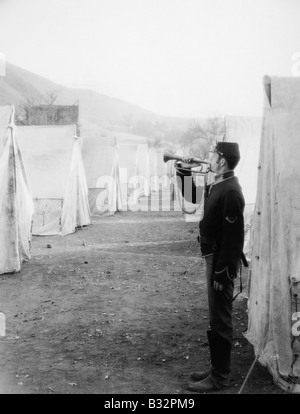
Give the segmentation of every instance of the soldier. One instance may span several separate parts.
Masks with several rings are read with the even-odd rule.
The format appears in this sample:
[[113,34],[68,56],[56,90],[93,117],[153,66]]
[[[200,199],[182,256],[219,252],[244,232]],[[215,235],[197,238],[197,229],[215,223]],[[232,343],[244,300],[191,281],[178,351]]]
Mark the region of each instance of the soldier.
[[[210,322],[210,328],[207,333],[211,359],[211,368],[206,371],[193,373],[191,377],[195,382],[188,385],[189,390],[200,393],[218,390],[229,385],[229,377],[231,370],[231,354],[233,333],[232,314],[232,307],[234,287],[234,280],[237,275],[243,253],[244,233],[244,211],[245,203],[243,193],[237,178],[234,174],[234,170],[240,159],[239,147],[237,143],[231,142],[218,142],[213,152],[211,160],[211,171],[215,173],[215,181],[207,188],[205,196],[204,214],[199,224],[200,236],[200,248],[202,256],[205,260]],[[195,192],[181,186],[185,199],[195,203]],[[177,179],[182,181],[186,175],[191,175],[190,171],[185,172],[180,167],[177,171]],[[192,182],[194,191],[196,185]],[[182,161],[189,162],[188,158]]]

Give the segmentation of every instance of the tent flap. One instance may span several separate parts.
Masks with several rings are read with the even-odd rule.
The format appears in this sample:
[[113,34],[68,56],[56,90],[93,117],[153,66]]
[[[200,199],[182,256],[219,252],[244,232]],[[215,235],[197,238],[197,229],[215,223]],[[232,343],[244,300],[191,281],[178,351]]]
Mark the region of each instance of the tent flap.
[[[299,194],[300,176],[299,160],[300,156],[299,138],[300,134],[300,79],[278,78],[271,78],[270,83],[272,104],[270,108],[268,96],[264,111],[260,149],[256,202],[253,219],[252,232],[253,247],[252,252],[252,266],[249,296],[248,328],[246,337],[253,345],[260,362],[270,370],[276,383],[284,389],[296,393],[300,392],[300,359],[296,357],[299,351],[299,330],[295,328],[295,324],[300,324],[296,308],[300,309],[299,296],[294,297],[292,289],[300,282],[300,198]],[[293,99],[289,98],[289,91],[292,91]]]
[[22,262],[27,261],[30,257],[31,226],[33,210],[33,205],[31,193],[23,163],[22,157],[15,134],[15,126],[11,125],[7,129],[3,150],[0,160],[0,226],[1,230],[0,235],[0,274],[20,271]]
[[88,199],[86,178],[81,156],[80,141],[75,135],[75,125],[63,125],[61,126],[19,126],[17,132],[19,141],[27,171],[35,206],[32,234],[37,235],[64,235],[74,232],[76,228],[90,223],[90,213]]

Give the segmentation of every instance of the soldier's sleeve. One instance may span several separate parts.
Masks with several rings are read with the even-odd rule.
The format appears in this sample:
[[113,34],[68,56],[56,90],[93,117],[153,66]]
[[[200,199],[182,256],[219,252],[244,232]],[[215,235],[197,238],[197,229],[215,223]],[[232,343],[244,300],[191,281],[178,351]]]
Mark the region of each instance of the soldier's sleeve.
[[214,280],[222,284],[223,284],[236,277],[243,249],[244,239],[244,218],[243,214],[244,208],[244,200],[241,194],[237,191],[231,190],[224,195],[222,202],[222,237],[215,267]]
[[194,204],[199,203],[201,199],[202,193],[202,188],[195,185],[195,183],[193,179],[192,172],[187,168],[183,168],[181,167],[181,163],[177,163],[176,174],[177,185],[182,195],[185,199],[187,201]]

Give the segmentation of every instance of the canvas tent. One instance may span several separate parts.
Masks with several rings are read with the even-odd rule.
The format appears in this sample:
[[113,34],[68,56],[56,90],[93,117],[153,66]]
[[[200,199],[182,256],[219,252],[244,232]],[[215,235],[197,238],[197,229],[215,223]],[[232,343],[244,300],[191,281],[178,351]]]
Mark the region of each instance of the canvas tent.
[[300,393],[300,361],[298,357],[300,349],[300,285],[300,168],[299,164],[300,154],[299,138],[300,134],[300,78],[264,77],[264,108],[259,160],[256,202],[253,220],[252,251],[252,263],[248,307],[248,329],[245,336],[253,344],[256,357],[260,363],[268,368],[272,375],[275,383],[285,390],[294,393]]
[[140,198],[144,196],[149,197],[151,190],[150,185],[151,181],[150,176],[150,162],[148,145],[137,139],[136,140],[127,138],[121,135],[118,139],[118,147],[121,189],[123,203],[127,208],[136,210],[139,204]]
[[148,145],[139,141],[133,142],[127,142],[124,140],[120,140],[118,144],[119,150],[122,196],[123,201],[127,201],[127,208],[135,211],[141,207],[140,202],[141,198],[150,196],[151,190],[150,162],[149,149]]
[[160,148],[149,148],[149,152],[150,174],[150,184],[151,192],[157,192],[162,189],[168,185],[167,181],[168,163],[163,162],[163,157],[164,151]]
[[113,137],[101,137],[97,138],[87,136],[83,138],[82,151],[83,160],[86,172],[91,210],[93,215],[113,214],[117,211],[129,209],[136,210],[139,206],[141,196],[149,196],[151,189],[151,166],[153,176],[153,168],[150,162],[150,150],[142,137],[135,136],[131,134],[122,134],[118,133]]
[[150,148],[148,149],[149,165],[150,185],[151,192],[158,192],[159,190],[159,172],[158,168],[159,159],[158,155],[159,155],[155,148]]
[[114,138],[103,139],[87,137],[83,139],[82,154],[86,173],[89,196],[89,201],[92,215],[114,214],[116,211],[120,211],[123,207],[122,200],[119,161],[119,149]]
[[[30,259],[31,224],[32,223],[33,205],[31,193],[19,146],[16,137],[16,127],[12,122],[6,127],[0,127],[0,226],[1,230],[0,235],[0,274],[20,271],[22,263]],[[13,111],[10,118],[13,122]]]
[[18,126],[18,139],[31,188],[35,210],[33,220],[32,235],[66,235],[75,231],[77,227],[90,224],[90,211],[88,201],[88,192],[84,168],[81,157],[81,151],[79,139],[76,135],[75,126]]
[[5,126],[9,124],[11,117],[12,111],[14,111],[14,109],[10,106],[6,105],[8,106],[0,106],[0,125]]
[[135,178],[135,168],[137,149],[137,143],[129,142],[122,140],[118,140],[118,152],[119,158],[120,180],[122,200],[123,209],[130,209],[133,205],[137,205],[139,202],[139,197],[140,196],[136,195],[137,191],[137,186]]
[[144,196],[148,197],[151,191],[150,184],[150,168],[149,149],[147,144],[138,144],[137,147],[136,157],[135,164],[135,175],[137,187],[138,188],[137,193],[138,196]]

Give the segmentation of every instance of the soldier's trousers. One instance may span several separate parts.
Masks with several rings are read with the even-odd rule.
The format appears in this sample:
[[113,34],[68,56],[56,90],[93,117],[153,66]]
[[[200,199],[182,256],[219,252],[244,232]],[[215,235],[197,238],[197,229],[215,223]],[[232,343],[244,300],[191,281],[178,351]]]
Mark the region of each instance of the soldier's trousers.
[[209,307],[210,323],[210,329],[207,333],[211,356],[212,373],[211,374],[217,384],[225,385],[229,377],[231,361],[231,352],[233,335],[232,312],[232,303],[234,288],[234,282],[230,281],[224,286],[222,291],[216,291],[213,286],[213,279],[212,279],[214,270],[213,261],[213,255],[205,257],[206,265],[207,286]]

